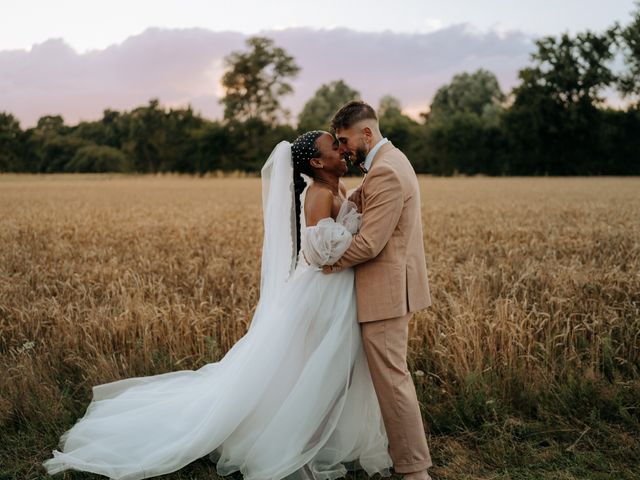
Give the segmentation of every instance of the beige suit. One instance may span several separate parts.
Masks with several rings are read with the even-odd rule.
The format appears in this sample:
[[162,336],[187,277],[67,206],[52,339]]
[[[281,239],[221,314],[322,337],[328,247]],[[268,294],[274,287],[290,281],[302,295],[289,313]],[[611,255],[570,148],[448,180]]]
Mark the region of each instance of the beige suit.
[[412,313],[430,306],[431,302],[424,250],[420,193],[415,171],[405,155],[389,142],[379,149],[362,184],[350,197],[358,206],[363,215],[360,231],[355,235],[349,248],[331,270],[335,271],[354,266],[355,273],[358,319],[362,326],[362,339],[389,440],[389,451],[396,473],[420,472],[432,464],[412,378],[406,363],[408,324]]
[[381,147],[374,158],[369,172],[360,186],[350,198],[355,201],[363,215],[360,232],[354,236],[350,247],[331,270],[338,270],[355,265],[357,293],[358,318],[361,323],[397,317],[426,308],[431,305],[424,249],[419,185],[413,167],[403,153],[389,142]]

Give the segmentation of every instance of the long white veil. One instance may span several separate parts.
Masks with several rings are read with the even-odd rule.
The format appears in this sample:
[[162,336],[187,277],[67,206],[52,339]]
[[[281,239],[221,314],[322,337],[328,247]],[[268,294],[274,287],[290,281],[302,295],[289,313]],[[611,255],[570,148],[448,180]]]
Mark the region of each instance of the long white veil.
[[274,149],[261,170],[264,233],[261,272],[260,302],[264,308],[264,303],[273,301],[282,292],[284,284],[291,273],[295,270],[297,258],[297,236],[294,186],[291,144],[286,141],[281,141]]

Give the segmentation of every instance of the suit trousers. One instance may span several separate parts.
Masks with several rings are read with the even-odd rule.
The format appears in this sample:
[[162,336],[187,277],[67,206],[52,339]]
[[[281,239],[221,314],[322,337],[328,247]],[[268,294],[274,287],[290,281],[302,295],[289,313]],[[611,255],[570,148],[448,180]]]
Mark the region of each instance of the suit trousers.
[[389,443],[389,454],[393,462],[395,473],[409,473],[423,471],[432,465],[431,457],[427,443],[419,405],[413,380],[406,362],[408,334],[408,326],[412,312],[401,317],[361,323],[362,340],[373,383],[379,403]]

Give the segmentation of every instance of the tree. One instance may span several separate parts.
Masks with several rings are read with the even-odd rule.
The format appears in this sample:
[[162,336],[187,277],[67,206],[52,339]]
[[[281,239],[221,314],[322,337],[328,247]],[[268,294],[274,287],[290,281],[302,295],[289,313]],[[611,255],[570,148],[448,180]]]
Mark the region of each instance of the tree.
[[105,144],[107,133],[106,127],[101,122],[91,121],[82,121],[72,129],[72,134],[75,136],[99,145]]
[[377,113],[379,118],[386,117],[384,116],[393,117],[401,114],[402,110],[401,102],[397,98],[390,95],[386,95],[381,98],[378,109]]
[[57,173],[65,171],[67,165],[73,158],[79,149],[90,144],[86,140],[70,135],[53,135],[46,138],[41,147],[42,153],[42,160],[40,166],[39,171],[43,173]]
[[122,172],[127,170],[126,165],[126,157],[120,150],[112,147],[101,145],[87,145],[78,149],[72,159],[65,165],[64,170],[68,172]]
[[11,113],[0,112],[0,172],[13,171],[19,171],[21,168],[20,161],[21,139],[22,133],[19,122]]
[[232,170],[234,162],[233,153],[234,146],[233,141],[227,133],[228,124],[224,124],[216,121],[204,121],[201,127],[191,132],[192,141],[195,146],[195,150],[192,154],[193,172],[201,175],[208,171],[219,170]]
[[429,113],[423,115],[426,119],[426,126],[423,132],[424,140],[424,153],[419,157],[422,163],[419,169],[433,173],[451,175],[456,173],[475,174],[479,173],[498,174],[505,173],[501,162],[504,139],[501,126],[505,97],[494,74],[486,70],[481,69],[473,73],[463,73],[455,75],[450,84],[442,87],[436,92]]
[[148,106],[143,107],[139,107],[132,111],[130,115],[130,122],[129,139],[123,147],[125,151],[133,160],[134,170],[140,172],[148,172],[157,173],[160,169],[166,141],[165,116],[164,108],[160,108],[158,99],[150,99]]
[[116,148],[121,148],[127,137],[129,131],[130,115],[126,112],[124,113],[106,108],[103,112],[103,117],[100,123],[103,125],[105,135],[102,144]]
[[301,134],[306,131],[319,129],[330,130],[330,122],[333,116],[341,106],[349,101],[360,98],[360,93],[348,85],[342,80],[338,80],[328,84],[324,84],[317,90],[312,98],[306,102],[298,118],[298,130]]
[[65,166],[73,157],[79,148],[91,143],[79,137],[71,135],[73,128],[64,124],[63,118],[59,115],[46,115],[39,119],[35,128],[28,129],[23,136],[23,162],[25,170],[33,172],[54,173],[64,171]]
[[70,128],[65,126],[63,117],[59,115],[46,115],[41,117],[40,117],[37,123],[36,129],[41,132],[45,135],[58,134],[63,134],[67,132]]
[[602,156],[607,154],[602,151],[601,133],[606,127],[600,108],[603,102],[601,91],[617,80],[609,65],[615,54],[616,26],[600,34],[585,32],[572,36],[565,34],[558,37],[546,37],[536,41],[537,51],[532,54],[533,65],[518,72],[522,83],[513,90],[514,104],[509,110],[504,123],[510,145],[510,162],[508,174],[549,174],[556,175],[601,174]]
[[220,101],[224,106],[224,118],[228,121],[245,121],[251,119],[258,119],[274,125],[277,123],[279,115],[288,118],[289,112],[280,105],[280,97],[293,92],[293,88],[287,80],[296,76],[300,69],[293,59],[284,49],[275,46],[273,40],[265,37],[252,37],[247,40],[247,46],[252,49],[248,52],[233,52],[225,58],[225,64],[229,70],[222,76],[222,85],[226,92],[225,97]]
[[200,131],[205,120],[195,115],[190,105],[186,108],[174,109],[170,109],[165,118],[166,142],[164,150],[162,170],[194,173],[197,168],[195,157],[198,155],[198,143],[195,137],[196,131]]
[[398,99],[390,95],[387,95],[381,98],[377,112],[381,131],[383,135],[391,140],[393,144],[402,150],[407,156],[417,170],[421,170],[422,164],[421,157],[423,153],[423,144],[421,136],[422,132],[422,125],[402,113],[402,105]]
[[505,96],[501,90],[497,79],[493,73],[483,69],[479,70],[472,74],[465,72],[454,76],[450,84],[442,87],[435,94],[429,113],[425,115],[429,122],[443,121],[455,113],[471,113],[489,120],[495,117],[496,109],[500,110],[501,104],[505,101]]
[[574,105],[592,106],[601,105],[603,100],[599,93],[616,79],[609,65],[615,54],[614,48],[616,41],[616,28],[614,27],[601,34],[588,31],[572,37],[566,33],[557,38],[549,36],[536,41],[537,51],[532,54],[533,67],[523,69],[519,75],[523,82],[522,86],[515,91],[516,95],[525,89],[538,88],[564,108]]
[[637,1],[633,19],[629,25],[620,30],[620,39],[621,47],[625,61],[628,70],[620,75],[618,82],[619,89],[623,96],[628,97],[635,96],[640,98],[640,1]]
[[479,115],[469,112],[456,112],[445,121],[428,126],[427,130],[425,155],[426,165],[426,170],[434,173],[448,175],[459,173],[474,175],[481,173],[493,175],[499,175],[504,173],[502,157],[504,137],[500,128],[486,124]]

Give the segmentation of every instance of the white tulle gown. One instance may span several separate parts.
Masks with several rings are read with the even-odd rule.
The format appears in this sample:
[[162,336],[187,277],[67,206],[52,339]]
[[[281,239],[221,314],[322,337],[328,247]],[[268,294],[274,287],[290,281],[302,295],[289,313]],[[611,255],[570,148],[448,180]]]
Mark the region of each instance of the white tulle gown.
[[[208,364],[195,371],[186,370],[145,377],[130,378],[93,387],[93,399],[83,417],[61,437],[60,449],[42,464],[52,474],[69,468],[97,473],[116,479],[142,479],[174,471],[203,456],[209,456],[221,476],[240,471],[247,480],[309,479],[334,479],[345,475],[347,468],[362,468],[370,475],[378,473],[389,477],[392,463],[387,450],[387,438],[362,346],[356,308],[353,271],[349,269],[328,276],[306,261],[303,252],[309,261],[318,265],[335,262],[347,248],[361,221],[353,203],[345,201],[337,219],[323,219],[314,228],[304,226],[304,207],[301,213],[302,248],[295,270],[278,293],[265,298],[263,293],[248,331],[219,362]],[[304,203],[306,188],[300,198]]]

